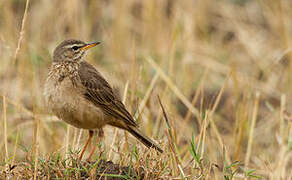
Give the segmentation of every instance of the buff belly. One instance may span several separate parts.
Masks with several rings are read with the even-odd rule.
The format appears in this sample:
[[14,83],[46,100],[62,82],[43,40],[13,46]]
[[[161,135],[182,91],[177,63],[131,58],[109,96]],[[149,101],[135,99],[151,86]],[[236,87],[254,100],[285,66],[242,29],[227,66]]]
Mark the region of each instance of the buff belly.
[[69,78],[66,78],[62,81],[57,83],[52,79],[47,80],[44,92],[47,105],[48,109],[53,113],[59,118],[72,125],[78,128],[88,129],[92,129],[101,128],[107,124],[107,119],[108,119],[106,115],[104,115],[103,111],[98,108],[88,101],[83,97],[82,89],[78,89],[74,86]]

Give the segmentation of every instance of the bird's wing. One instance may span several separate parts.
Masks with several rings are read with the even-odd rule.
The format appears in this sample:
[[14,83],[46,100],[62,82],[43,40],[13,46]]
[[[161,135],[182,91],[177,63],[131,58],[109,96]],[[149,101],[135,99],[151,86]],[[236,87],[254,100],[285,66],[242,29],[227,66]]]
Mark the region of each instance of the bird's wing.
[[96,106],[102,109],[106,114],[125,121],[128,124],[136,127],[137,125],[130,113],[127,111],[124,105],[114,93],[113,90],[108,83],[94,67],[88,63],[84,61],[80,63],[80,65],[78,73],[80,78],[81,82],[85,89],[84,97]]

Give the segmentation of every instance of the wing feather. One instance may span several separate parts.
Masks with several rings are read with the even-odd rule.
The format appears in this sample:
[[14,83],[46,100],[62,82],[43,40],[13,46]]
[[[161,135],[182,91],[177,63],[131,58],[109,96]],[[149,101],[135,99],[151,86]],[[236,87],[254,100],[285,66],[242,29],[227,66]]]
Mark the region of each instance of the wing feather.
[[106,114],[114,117],[118,119],[124,120],[127,124],[137,127],[137,125],[130,113],[127,111],[124,105],[120,100],[114,93],[112,88],[111,87],[108,83],[94,67],[88,63],[84,61],[80,63],[80,65],[78,73],[80,78],[81,82],[85,89],[84,97],[96,106],[102,109]]

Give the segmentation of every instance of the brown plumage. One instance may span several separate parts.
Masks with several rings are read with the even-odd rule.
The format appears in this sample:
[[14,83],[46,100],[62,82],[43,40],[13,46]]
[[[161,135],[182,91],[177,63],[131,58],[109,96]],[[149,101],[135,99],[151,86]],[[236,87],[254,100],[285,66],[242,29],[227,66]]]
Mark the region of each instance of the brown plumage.
[[102,135],[102,127],[109,125],[126,130],[148,147],[152,147],[162,153],[161,149],[154,141],[142,134],[132,116],[126,109],[124,105],[116,95],[111,87],[98,71],[90,64],[82,60],[88,49],[95,46],[100,43],[95,43],[87,44],[78,40],[65,40],[54,50],[53,63],[47,78],[44,92],[48,109],[52,111],[57,116],[66,122],[78,128],[88,129],[90,133],[89,138],[81,154],[80,158],[82,158],[84,152],[91,139],[93,133],[92,129],[100,129],[101,131],[100,135]]

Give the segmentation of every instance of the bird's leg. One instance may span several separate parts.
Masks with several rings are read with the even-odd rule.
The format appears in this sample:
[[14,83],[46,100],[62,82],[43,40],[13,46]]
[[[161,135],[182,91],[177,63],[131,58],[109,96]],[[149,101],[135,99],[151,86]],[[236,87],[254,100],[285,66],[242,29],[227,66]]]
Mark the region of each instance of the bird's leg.
[[89,137],[86,143],[83,148],[79,158],[79,160],[82,160],[82,158],[89,144],[90,143],[94,133],[94,131],[90,130],[89,131]]
[[98,133],[98,137],[96,138],[98,138],[96,142],[98,143],[95,143],[91,150],[90,154],[87,160],[88,160],[89,162],[92,157],[96,149],[97,144],[100,143],[100,142],[104,136],[104,132],[102,128],[100,128]]

